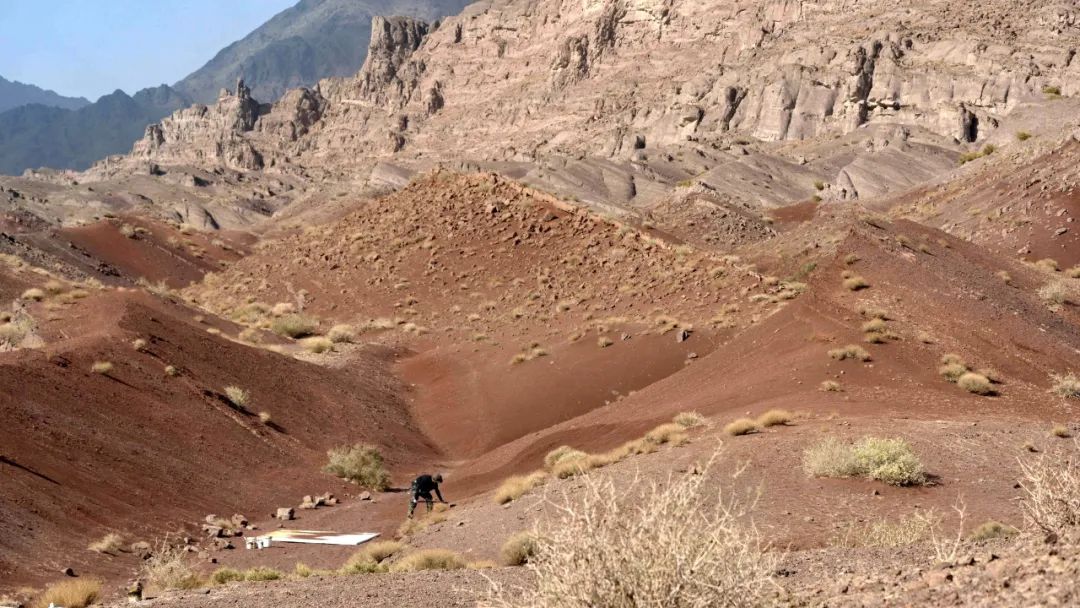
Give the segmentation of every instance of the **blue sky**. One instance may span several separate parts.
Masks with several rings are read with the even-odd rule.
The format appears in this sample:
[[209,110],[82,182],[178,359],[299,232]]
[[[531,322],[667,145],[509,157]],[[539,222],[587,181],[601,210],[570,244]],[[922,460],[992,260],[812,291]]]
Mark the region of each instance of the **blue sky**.
[[174,83],[200,67],[223,47],[243,37],[275,14],[294,4],[298,0],[0,0],[0,76],[54,90],[63,95],[88,97],[91,101],[121,88],[130,94],[143,87]]

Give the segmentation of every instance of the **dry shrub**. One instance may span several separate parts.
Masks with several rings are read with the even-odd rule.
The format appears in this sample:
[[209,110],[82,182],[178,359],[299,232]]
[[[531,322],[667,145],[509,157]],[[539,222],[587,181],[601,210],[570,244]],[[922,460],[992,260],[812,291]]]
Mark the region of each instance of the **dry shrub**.
[[1068,285],[1063,281],[1053,281],[1041,287],[1037,291],[1037,295],[1047,303],[1053,306],[1059,306],[1071,302]]
[[333,325],[327,333],[327,338],[334,343],[351,343],[355,341],[356,335],[355,330],[349,325],[343,324]]
[[1036,266],[1041,269],[1048,272],[1057,272],[1059,269],[1059,263],[1055,260],[1051,258],[1045,258],[1034,262]]
[[565,479],[579,475],[587,471],[591,468],[587,454],[579,458],[568,458],[558,461],[550,470],[551,474],[558,479]]
[[450,570],[461,569],[465,567],[465,561],[457,552],[441,549],[425,549],[408,554],[390,567],[390,572],[412,572],[424,570]]
[[21,299],[35,302],[43,300],[47,294],[41,289],[37,288],[31,288],[24,291],[21,295]]
[[473,570],[481,570],[497,568],[499,567],[499,564],[493,561],[489,560],[479,560],[477,561],[473,561],[466,564],[466,569]]
[[328,338],[319,336],[315,336],[302,339],[300,342],[301,347],[307,351],[314,354],[322,354],[333,350],[334,342]]
[[368,488],[379,491],[385,490],[389,487],[390,476],[383,463],[383,457],[376,447],[363,444],[357,444],[350,447],[341,447],[328,450],[328,463],[323,470],[328,473]]
[[1071,437],[1071,433],[1067,427],[1059,424],[1054,426],[1051,430],[1051,435],[1060,438],[1067,438]]
[[670,443],[678,445],[686,441],[687,437],[683,426],[673,422],[663,424],[658,426],[646,433],[645,438],[659,445]]
[[535,533],[526,531],[515,533],[505,541],[500,550],[500,557],[503,565],[510,566],[521,566],[528,562],[530,558],[536,554],[537,546],[537,538]]
[[884,332],[887,328],[887,323],[880,318],[873,318],[872,320],[867,322],[862,325],[862,332]]
[[739,418],[726,425],[723,430],[726,434],[736,436],[745,435],[757,431],[757,425],[754,420],[747,418]]
[[115,555],[120,552],[124,544],[124,539],[119,535],[114,533],[110,533],[88,546],[88,550],[103,554]]
[[492,584],[488,604],[503,608],[565,608],[589,606],[722,606],[737,608],[763,605],[773,585],[772,576],[781,556],[767,550],[756,528],[746,521],[754,504],[732,498],[721,489],[714,496],[705,488],[709,466],[703,473],[674,477],[668,484],[647,486],[637,477],[627,484],[607,476],[585,478],[581,486],[551,505],[561,515],[537,531],[535,554],[526,562],[534,583],[522,588]]
[[98,361],[94,362],[91,368],[92,373],[103,375],[107,375],[115,368],[111,362],[103,361]]
[[147,347],[148,343],[145,339],[140,338],[133,340],[132,345],[133,349],[140,352],[144,350]]
[[968,392],[980,395],[991,395],[995,393],[991,381],[984,375],[973,372],[968,372],[961,375],[956,382],[959,387]]
[[278,570],[266,567],[254,567],[244,572],[244,580],[251,582],[261,582],[278,580],[282,578],[283,574]]
[[828,438],[806,449],[803,455],[803,466],[808,475],[822,477],[863,477],[898,486],[921,485],[928,479],[921,463],[906,441],[899,439],[888,439],[865,437],[853,445],[846,445],[834,438]]
[[598,346],[601,348],[605,348],[610,346],[614,344],[612,340],[606,336],[600,336],[597,341]]
[[1080,527],[1080,442],[1074,440],[1071,447],[1056,453],[1046,453],[1032,460],[1019,460],[1022,476],[1020,484],[1024,492],[1021,505],[1028,523],[1048,534],[1057,533]]
[[770,427],[780,425],[787,425],[794,417],[792,413],[788,411],[780,409],[772,409],[759,416],[756,423],[759,427]]
[[307,578],[311,576],[317,572],[309,566],[303,563],[299,562],[295,564],[293,573],[296,577],[303,578]]
[[545,482],[547,475],[542,471],[538,471],[531,474],[523,476],[513,476],[505,480],[495,492],[494,497],[495,504],[505,504],[521,497],[529,491]]
[[1078,265],[1070,268],[1066,271],[1066,275],[1070,278],[1077,279],[1075,278],[1080,278],[1080,265]]
[[544,465],[546,469],[550,470],[558,463],[563,460],[583,458],[586,454],[581,451],[566,445],[563,445],[549,452],[544,459]]
[[863,348],[857,345],[853,345],[849,344],[842,348],[834,349],[828,351],[829,356],[834,359],[840,361],[848,359],[856,360],[866,362],[871,360],[870,354]]
[[214,571],[209,578],[209,582],[214,585],[223,585],[232,582],[237,582],[242,581],[246,578],[244,572],[232,568],[222,567]]
[[1014,527],[995,521],[987,521],[980,525],[970,533],[969,539],[973,541],[983,541],[1001,538],[1007,538],[1016,535],[1019,531]]
[[839,392],[843,390],[841,384],[835,381],[827,380],[822,382],[819,386],[820,390],[824,392]]
[[893,520],[884,519],[859,525],[850,525],[839,535],[833,541],[836,545],[849,548],[870,547],[895,548],[908,546],[925,541],[930,537],[931,520],[924,516],[913,515]]
[[234,386],[227,386],[224,390],[225,395],[229,402],[238,408],[244,409],[250,400],[250,393],[246,390],[240,387]]
[[851,291],[860,291],[858,290],[869,288],[870,284],[861,276],[856,275],[845,279],[843,282],[843,287]]
[[101,594],[102,583],[97,580],[80,578],[64,580],[48,586],[35,600],[33,604],[34,608],[47,608],[52,605],[68,608],[84,608],[97,601]]
[[287,314],[273,320],[270,327],[274,333],[292,338],[300,338],[311,335],[316,331],[318,324],[316,320],[306,316],[298,314]]
[[167,365],[164,369],[164,371],[167,376],[174,377],[179,375],[179,370],[176,366],[172,365]]
[[183,547],[171,545],[167,542],[163,542],[143,564],[141,570],[141,577],[150,589],[162,590],[171,589],[191,589],[200,586],[201,580],[192,568],[186,563],[185,558],[186,553]]
[[683,412],[678,414],[674,417],[673,422],[687,429],[701,426],[706,423],[706,418],[696,411],[689,412]]
[[1072,373],[1061,375],[1052,375],[1052,379],[1054,383],[1051,392],[1066,398],[1080,398],[1080,378]]
[[943,376],[948,382],[957,383],[961,377],[969,372],[969,368],[959,358],[954,355],[946,355],[942,360],[942,364],[938,369],[939,374]]
[[258,415],[261,423],[267,425],[272,422],[272,417],[270,413],[265,411],[261,411]]

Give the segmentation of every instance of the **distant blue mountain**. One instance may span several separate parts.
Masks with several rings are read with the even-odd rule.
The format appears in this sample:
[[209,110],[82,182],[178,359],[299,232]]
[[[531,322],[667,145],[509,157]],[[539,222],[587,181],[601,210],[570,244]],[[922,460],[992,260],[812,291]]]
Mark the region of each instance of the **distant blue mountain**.
[[90,104],[87,99],[80,97],[75,98],[62,96],[51,90],[46,90],[36,86],[15,81],[10,81],[0,76],[0,112],[28,104],[37,104],[64,109],[75,110]]

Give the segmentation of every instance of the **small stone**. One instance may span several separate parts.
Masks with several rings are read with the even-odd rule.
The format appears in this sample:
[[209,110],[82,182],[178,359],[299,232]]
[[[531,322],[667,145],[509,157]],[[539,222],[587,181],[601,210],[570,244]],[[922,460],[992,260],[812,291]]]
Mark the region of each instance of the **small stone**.
[[370,492],[368,491],[364,491],[358,496],[359,500],[364,501],[368,501],[372,500],[372,496]]
[[70,577],[74,577],[76,575],[75,574],[74,570],[70,567],[66,567],[60,570],[60,571],[62,575]]
[[277,519],[286,521],[294,519],[295,512],[293,508],[289,507],[284,507],[282,508],[278,508],[274,516]]

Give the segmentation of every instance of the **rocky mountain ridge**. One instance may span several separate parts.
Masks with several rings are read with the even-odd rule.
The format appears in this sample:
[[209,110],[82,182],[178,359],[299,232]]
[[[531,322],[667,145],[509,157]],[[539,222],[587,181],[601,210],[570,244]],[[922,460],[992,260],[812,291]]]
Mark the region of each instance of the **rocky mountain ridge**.
[[77,109],[90,104],[89,100],[81,97],[69,97],[63,96],[51,90],[46,90],[31,84],[26,84],[16,81],[10,81],[0,76],[0,113],[21,106],[31,104],[39,104],[47,106],[68,109]]

